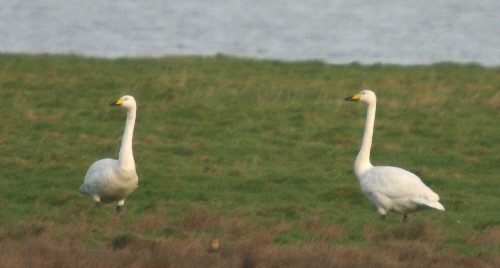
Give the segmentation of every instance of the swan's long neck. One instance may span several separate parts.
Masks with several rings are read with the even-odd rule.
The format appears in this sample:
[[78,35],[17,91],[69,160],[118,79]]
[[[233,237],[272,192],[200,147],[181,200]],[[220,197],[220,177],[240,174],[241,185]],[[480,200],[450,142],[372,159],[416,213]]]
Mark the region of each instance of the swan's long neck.
[[120,166],[120,168],[125,169],[135,169],[135,162],[133,156],[132,144],[134,127],[135,126],[136,112],[136,108],[133,108],[127,111],[127,116],[124,133],[118,159]]
[[371,149],[373,132],[375,119],[376,105],[375,101],[368,104],[367,110],[367,114],[364,133],[360,150],[356,158],[355,163],[355,173],[358,175],[362,174],[365,171],[372,166],[370,159],[370,151]]

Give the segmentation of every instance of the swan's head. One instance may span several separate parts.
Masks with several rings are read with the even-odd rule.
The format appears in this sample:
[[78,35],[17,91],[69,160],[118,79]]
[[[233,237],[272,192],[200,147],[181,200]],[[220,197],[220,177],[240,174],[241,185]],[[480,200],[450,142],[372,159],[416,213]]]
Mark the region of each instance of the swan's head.
[[354,94],[353,96],[347,97],[344,99],[347,101],[362,101],[369,104],[377,102],[376,101],[376,96],[374,92],[370,90],[363,90],[358,93]]
[[126,95],[119,98],[119,99],[111,103],[112,106],[121,106],[127,109],[131,109],[136,107],[136,103],[135,98],[129,95]]

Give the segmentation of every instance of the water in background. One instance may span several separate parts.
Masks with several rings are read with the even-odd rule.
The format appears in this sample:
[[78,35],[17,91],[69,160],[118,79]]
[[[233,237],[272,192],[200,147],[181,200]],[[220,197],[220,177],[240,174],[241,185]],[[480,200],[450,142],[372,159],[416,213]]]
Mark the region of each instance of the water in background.
[[72,54],[102,57],[155,56],[187,54],[210,55],[220,53],[248,57],[289,60],[304,60],[317,59],[332,63],[347,63],[355,61],[362,63],[426,64],[443,61],[474,62],[497,67],[500,63],[500,0],[422,0],[416,1],[372,0],[308,0],[251,0],[244,1],[221,0],[136,1],[132,0],[32,0],[14,1],[0,0],[0,52]]

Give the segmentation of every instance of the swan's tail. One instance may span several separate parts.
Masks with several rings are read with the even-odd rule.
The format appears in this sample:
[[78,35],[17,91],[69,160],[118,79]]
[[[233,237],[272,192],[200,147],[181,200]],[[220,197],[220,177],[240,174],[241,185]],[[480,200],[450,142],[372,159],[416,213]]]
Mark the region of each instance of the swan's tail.
[[88,191],[88,185],[84,185],[86,184],[82,185],[79,189],[79,192],[84,195],[90,195]]
[[434,208],[438,210],[445,211],[445,210],[444,206],[440,203],[436,201],[437,202],[433,202],[426,205],[430,207],[433,208]]
[[437,201],[429,201],[425,199],[421,198],[412,198],[412,201],[423,206],[436,209],[438,210],[445,211],[445,209],[443,205]]

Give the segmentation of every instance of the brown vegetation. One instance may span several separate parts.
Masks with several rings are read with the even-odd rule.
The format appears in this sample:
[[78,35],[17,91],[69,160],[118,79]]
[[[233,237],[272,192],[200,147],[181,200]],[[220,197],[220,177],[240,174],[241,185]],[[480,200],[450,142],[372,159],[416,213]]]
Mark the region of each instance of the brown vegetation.
[[[442,231],[426,221],[407,225],[397,225],[389,232],[378,232],[375,225],[366,226],[363,231],[365,238],[375,246],[368,249],[351,245],[347,247],[335,242],[347,233],[341,226],[327,226],[318,219],[314,219],[302,221],[300,229],[305,232],[313,231],[319,234],[310,242],[294,245],[280,246],[272,243],[276,235],[289,230],[290,226],[283,222],[267,228],[246,222],[237,217],[227,219],[216,215],[209,215],[208,211],[201,208],[196,208],[186,213],[179,227],[182,230],[175,230],[162,216],[154,214],[146,214],[129,227],[131,233],[117,234],[112,232],[122,223],[120,217],[112,217],[102,226],[88,224],[86,219],[82,217],[78,226],[57,228],[53,222],[39,222],[11,228],[2,232],[0,238],[0,267],[363,267],[424,267],[500,267],[500,256],[481,254],[465,258],[450,252],[443,252],[438,249],[441,242],[439,238]],[[498,230],[494,229],[479,238],[463,238],[472,245],[498,243]],[[93,242],[85,241],[88,232],[95,232],[95,228],[99,228],[109,242]],[[147,238],[147,232],[165,232],[160,238]],[[208,245],[216,239],[218,243],[216,250],[208,250]],[[216,232],[220,235],[216,238],[205,235]]]

